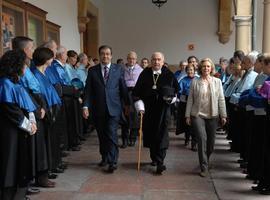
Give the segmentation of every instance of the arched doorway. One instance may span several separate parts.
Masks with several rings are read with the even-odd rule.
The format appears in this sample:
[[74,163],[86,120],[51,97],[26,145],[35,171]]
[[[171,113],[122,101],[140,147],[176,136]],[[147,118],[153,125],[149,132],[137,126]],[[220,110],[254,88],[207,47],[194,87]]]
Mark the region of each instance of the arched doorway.
[[99,19],[98,12],[98,8],[93,5],[89,0],[78,0],[78,24],[80,35],[80,47],[81,51],[94,58],[98,56],[99,36],[99,28],[98,17]]

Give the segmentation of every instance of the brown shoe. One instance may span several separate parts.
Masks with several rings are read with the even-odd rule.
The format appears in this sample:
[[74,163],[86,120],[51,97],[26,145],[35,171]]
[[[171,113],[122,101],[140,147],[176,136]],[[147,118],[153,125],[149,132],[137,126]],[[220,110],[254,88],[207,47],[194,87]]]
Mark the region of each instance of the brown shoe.
[[208,176],[208,172],[205,170],[206,171],[202,171],[198,174],[202,177],[207,177]]
[[47,176],[40,176],[39,178],[38,176],[37,185],[39,187],[50,188],[54,188],[56,183],[52,181],[49,180]]

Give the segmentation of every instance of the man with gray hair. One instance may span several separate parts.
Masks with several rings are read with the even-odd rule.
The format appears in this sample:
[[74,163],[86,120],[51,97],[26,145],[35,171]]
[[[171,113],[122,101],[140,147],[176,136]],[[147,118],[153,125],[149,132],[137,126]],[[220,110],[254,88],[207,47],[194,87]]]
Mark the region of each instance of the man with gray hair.
[[54,40],[50,40],[48,41],[47,41],[40,46],[41,47],[43,47],[48,48],[52,50],[54,54],[54,59],[56,56],[57,48],[57,44]]
[[253,51],[248,54],[249,55],[244,56],[243,62],[242,62],[241,66],[243,70],[245,70],[244,76],[243,74],[240,84],[239,82],[239,86],[237,89],[232,95],[230,101],[230,102],[234,104],[238,104],[239,99],[242,92],[252,87],[255,80],[258,74],[254,70],[254,65],[256,61],[258,54],[258,52],[254,51]]
[[248,113],[253,112],[250,108],[251,107],[243,107],[239,106],[239,102],[241,95],[245,92],[243,91],[250,90],[253,86],[254,82],[258,74],[254,71],[254,65],[256,61],[259,52],[253,51],[248,54],[248,55],[244,56],[242,63],[241,61],[241,66],[242,70],[246,70],[245,71],[238,86],[234,92],[231,96],[230,101],[232,107],[234,111],[233,115],[234,115],[235,118],[231,123],[233,135],[232,133],[232,147],[233,151],[240,153],[240,156],[243,160],[242,164],[241,162],[241,167],[244,168],[247,166],[247,157],[246,146],[248,143],[248,136],[246,136],[250,133],[246,133],[246,127],[250,125],[246,123],[247,118],[246,117]]
[[166,166],[164,164],[164,160],[166,155],[166,151],[169,146],[168,123],[170,115],[170,105],[176,101],[176,94],[178,93],[179,87],[178,83],[172,72],[164,66],[164,55],[160,52],[154,52],[151,58],[151,67],[144,69],[142,73],[141,73],[133,91],[133,98],[135,102],[135,106],[136,110],[140,113],[144,113],[143,122],[143,138],[144,146],[150,148],[150,156],[152,161],[151,166],[157,166],[156,173],[161,175],[164,170],[166,170]]
[[180,60],[179,66],[179,70],[176,71],[175,74],[174,74],[178,82],[187,75],[185,69],[188,64],[186,60],[182,60],[181,62]]
[[67,85],[71,85],[70,80],[69,80],[65,70],[64,68],[66,63],[67,57],[67,50],[65,47],[61,46],[59,46],[56,51],[55,54],[55,58],[50,66],[46,69],[45,73],[52,85],[53,83],[54,87],[56,84]]
[[55,86],[57,85],[57,88],[60,84],[60,92],[59,96],[61,96],[63,101],[64,108],[66,112],[67,137],[67,142],[65,137],[64,139],[64,143],[68,146],[68,150],[76,151],[80,151],[78,136],[81,133],[78,133],[78,129],[76,124],[77,122],[75,116],[76,118],[78,112],[76,104],[78,100],[79,95],[79,91],[74,88],[71,84],[71,80],[69,80],[68,76],[65,70],[65,66],[67,58],[67,49],[63,46],[59,46],[57,49],[56,53],[56,57],[53,61],[51,66],[46,69],[46,75],[49,79],[51,83]]
[[[130,146],[134,146],[136,141],[136,138],[138,134],[139,126],[139,120],[136,112],[134,106],[131,106],[130,112],[128,113],[129,114],[125,113],[126,120],[127,118],[127,123],[124,122],[122,126],[122,140],[123,142],[121,148],[126,148],[128,144]],[[134,88],[140,74],[143,70],[142,67],[137,64],[137,56],[136,52],[132,51],[130,51],[127,56],[127,63],[125,67],[124,68],[124,77],[128,90],[128,94],[131,104],[133,104],[132,96],[132,92]]]
[[79,77],[79,78],[83,83],[85,87],[85,85],[86,81],[89,67],[93,66],[95,65],[91,59],[89,63],[89,60],[86,54],[84,53],[80,53],[78,57],[79,59],[79,63],[78,63],[79,65],[77,69],[77,73]]

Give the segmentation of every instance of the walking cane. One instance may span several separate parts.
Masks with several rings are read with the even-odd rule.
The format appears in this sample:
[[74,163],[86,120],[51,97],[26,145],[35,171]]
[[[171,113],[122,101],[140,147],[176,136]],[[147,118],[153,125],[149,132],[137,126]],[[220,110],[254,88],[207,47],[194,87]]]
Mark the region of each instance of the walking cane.
[[142,141],[142,128],[143,118],[143,114],[144,113],[140,112],[140,122],[139,137],[139,144],[138,157],[138,161],[137,170],[140,171],[140,167],[141,155],[141,149],[142,143],[141,145]]

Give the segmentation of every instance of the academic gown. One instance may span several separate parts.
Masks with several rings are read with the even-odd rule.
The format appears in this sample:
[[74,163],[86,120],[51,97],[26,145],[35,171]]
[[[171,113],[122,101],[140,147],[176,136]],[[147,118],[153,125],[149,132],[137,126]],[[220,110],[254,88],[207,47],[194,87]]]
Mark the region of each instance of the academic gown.
[[187,76],[183,78],[182,79],[179,83],[179,93],[178,93],[180,101],[178,105],[177,120],[176,133],[177,135],[183,133],[183,132],[187,133],[187,132],[189,133],[185,135],[189,135],[190,133],[190,126],[187,125],[186,122],[185,114],[187,98],[188,98],[190,86],[193,79],[198,77],[191,77]]
[[56,137],[52,136],[52,124],[54,123],[56,114],[54,110],[58,110],[61,105],[61,100],[52,84],[49,81],[47,77],[43,74],[35,67],[32,70],[38,82],[39,80],[42,97],[46,103],[46,109],[45,107],[46,113],[45,118],[41,121],[42,126],[40,126],[43,130],[43,134],[37,137],[37,143],[41,146],[37,147],[38,163],[38,169],[41,171],[46,169],[45,166],[49,167],[50,170],[54,168],[52,167],[57,165],[61,160],[60,155],[61,157],[59,146],[59,140],[58,143]]
[[[62,105],[60,108],[59,114],[56,115],[56,118],[53,124],[52,125],[51,130],[53,133],[52,135],[54,138],[55,143],[59,143],[58,146],[60,146],[60,142],[63,146],[63,149],[67,149],[68,147],[68,135],[67,124],[68,126],[67,119],[66,109],[64,105],[65,102],[64,101]],[[62,100],[64,100],[63,95],[62,85],[65,83],[63,81],[58,74],[54,65],[57,62],[55,61],[54,61],[51,66],[47,67],[45,71],[45,76],[48,78],[49,82],[53,85],[57,92],[59,96]]]
[[165,102],[161,93],[161,87],[169,87],[174,89],[174,93],[177,94],[179,86],[177,81],[175,78],[173,73],[163,66],[162,68],[162,72],[157,81],[157,89],[152,88],[154,84],[153,77],[153,73],[151,68],[146,68],[140,75],[137,82],[133,92],[134,101],[141,99],[144,103],[145,107],[145,113],[143,117],[143,141],[144,147],[150,148],[153,146],[158,146],[159,149],[167,149],[169,145],[169,141],[168,128],[170,112],[170,105]]
[[25,117],[28,117],[28,112],[33,112],[36,108],[27,92],[25,90],[21,85],[12,83],[8,78],[0,78],[0,146],[0,187],[2,188],[19,186],[20,187],[26,187],[28,183],[32,178],[32,172],[33,172],[31,160],[31,149],[28,142],[29,134],[25,130],[19,128],[22,124]]
[[58,75],[58,76],[61,80],[62,91],[63,97],[63,104],[65,108],[66,112],[67,129],[68,143],[68,148],[71,148],[77,146],[79,141],[78,135],[82,135],[82,129],[80,129],[79,119],[78,114],[81,109],[78,105],[78,99],[79,95],[75,96],[78,94],[76,89],[71,85],[71,81],[68,76],[66,72],[65,67],[60,64],[57,60],[54,60],[51,67],[55,69],[54,70]]

